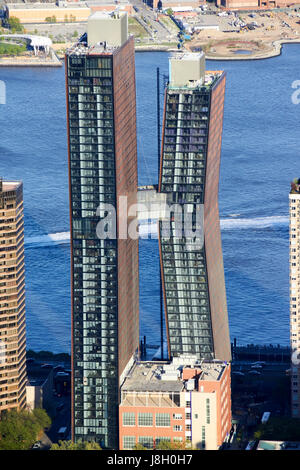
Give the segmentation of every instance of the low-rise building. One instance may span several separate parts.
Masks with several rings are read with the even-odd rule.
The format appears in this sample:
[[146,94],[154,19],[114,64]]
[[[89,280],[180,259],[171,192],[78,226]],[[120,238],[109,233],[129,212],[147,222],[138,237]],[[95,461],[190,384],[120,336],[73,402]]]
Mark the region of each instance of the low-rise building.
[[39,364],[31,364],[27,366],[27,373],[28,381],[26,385],[26,403],[28,408],[32,409],[39,408],[43,408],[47,409],[52,400],[53,394],[53,367],[44,367]]
[[21,24],[47,23],[53,20],[58,23],[69,22],[78,22],[87,21],[87,20],[91,13],[91,8],[88,7],[85,2],[76,2],[74,3],[66,2],[58,6],[52,3],[48,3],[10,4],[8,5],[9,13],[9,17],[14,17],[18,18]]
[[195,356],[182,355],[171,362],[141,362],[134,365],[121,387],[121,402],[119,408],[119,446],[120,450],[133,449],[138,443],[149,449],[156,448],[162,440],[172,442],[181,442],[198,449],[216,450],[221,446],[229,434],[231,427],[231,394],[230,363],[215,360],[211,362],[203,361],[198,363]]
[[265,10],[282,7],[289,7],[294,5],[296,3],[292,0],[217,0],[217,7],[233,10],[247,11],[250,10],[261,10],[259,9]]

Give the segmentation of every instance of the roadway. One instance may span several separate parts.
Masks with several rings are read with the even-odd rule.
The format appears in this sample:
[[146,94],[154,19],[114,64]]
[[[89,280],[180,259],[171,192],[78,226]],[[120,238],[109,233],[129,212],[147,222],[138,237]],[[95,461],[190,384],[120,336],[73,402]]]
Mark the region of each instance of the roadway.
[[166,40],[174,40],[176,36],[169,31],[163,24],[158,21],[156,21],[157,17],[157,13],[140,0],[131,0],[132,6],[137,8],[135,17],[139,17],[143,25],[150,33],[153,41],[154,40],[157,42],[166,42]]

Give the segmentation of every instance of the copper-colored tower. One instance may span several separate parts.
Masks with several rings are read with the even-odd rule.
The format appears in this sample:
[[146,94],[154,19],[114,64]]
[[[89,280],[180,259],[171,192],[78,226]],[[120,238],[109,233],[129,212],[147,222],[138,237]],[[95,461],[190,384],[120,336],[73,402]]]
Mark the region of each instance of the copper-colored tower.
[[[98,12],[89,18],[86,41],[75,44],[66,54],[66,70],[68,126],[71,235],[72,317],[72,435],[74,440],[95,440],[105,448],[118,448],[118,418],[119,388],[137,353],[139,344],[138,246],[138,242],[120,233],[119,216],[127,222],[127,215],[120,206],[120,196],[127,197],[127,207],[136,202],[137,194],[136,94],[135,81],[134,37],[127,38],[127,14],[116,13],[109,15]],[[116,238],[100,238],[97,229],[98,223],[105,218],[107,203],[115,208],[117,217]]]
[[160,221],[160,256],[167,329],[169,356],[173,357],[185,353],[196,354],[199,359],[208,359],[231,360],[231,355],[220,228],[218,204],[219,175],[225,87],[226,78],[224,72],[206,72],[204,53],[175,54],[170,60],[170,81],[166,90],[163,129],[159,191],[166,194],[169,205],[176,205],[187,209],[193,216],[191,228],[196,226],[196,212],[202,208],[203,212],[203,224],[202,228],[204,242],[200,248],[190,247],[188,239],[184,234],[180,239],[171,228],[171,237],[164,237]]

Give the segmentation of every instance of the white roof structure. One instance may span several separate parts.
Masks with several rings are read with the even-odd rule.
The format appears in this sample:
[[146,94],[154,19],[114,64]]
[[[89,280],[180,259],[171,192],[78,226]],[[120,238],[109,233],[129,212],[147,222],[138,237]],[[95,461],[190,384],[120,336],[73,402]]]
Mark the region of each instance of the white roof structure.
[[50,38],[42,36],[31,35],[23,34],[11,34],[9,35],[0,35],[1,38],[9,38],[20,39],[24,39],[29,41],[29,45],[33,47],[35,52],[36,52],[37,48],[42,47],[44,48],[47,53],[49,53],[49,49],[52,45],[52,41]]

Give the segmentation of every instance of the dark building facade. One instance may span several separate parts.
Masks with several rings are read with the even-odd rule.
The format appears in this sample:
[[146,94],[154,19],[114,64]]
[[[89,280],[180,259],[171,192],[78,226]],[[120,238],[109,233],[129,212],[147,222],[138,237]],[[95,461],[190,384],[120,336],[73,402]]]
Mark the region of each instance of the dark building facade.
[[[166,319],[169,356],[173,357],[186,353],[196,354],[199,359],[208,359],[231,360],[231,355],[223,262],[219,217],[218,201],[219,174],[223,118],[223,112],[226,75],[222,72],[205,72],[205,59],[203,53],[174,55],[170,60],[170,81],[165,92],[165,102],[159,187],[159,192],[167,194],[167,204],[188,208],[191,215],[190,230],[196,230],[197,226],[196,214],[201,207],[203,243],[198,246],[191,244],[192,237],[184,232],[182,236],[176,235],[174,221],[171,224],[170,236],[165,236],[163,229],[163,221],[159,222],[159,240],[164,303]],[[183,219],[183,228],[187,227]]]
[[76,442],[80,439],[97,441],[105,448],[118,448],[118,417],[119,389],[122,378],[132,363],[137,353],[139,341],[138,240],[120,236],[120,226],[117,220],[116,238],[99,238],[96,225],[106,216],[105,205],[110,204],[115,208],[117,216],[127,220],[127,214],[122,212],[120,197],[126,197],[128,206],[136,202],[137,190],[136,103],[134,48],[134,39],[127,37],[127,16],[94,14],[88,28],[88,44],[77,44],[66,53],[67,114],[68,118],[71,244],[72,308],[72,437]]

